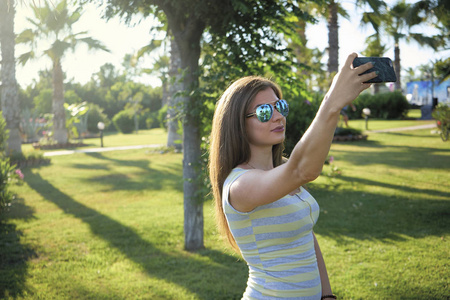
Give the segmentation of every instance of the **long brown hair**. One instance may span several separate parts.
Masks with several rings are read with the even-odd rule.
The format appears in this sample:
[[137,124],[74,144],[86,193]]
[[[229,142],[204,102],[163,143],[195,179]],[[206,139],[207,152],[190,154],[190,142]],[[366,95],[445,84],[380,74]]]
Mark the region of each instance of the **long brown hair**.
[[[240,79],[231,84],[223,94],[217,103],[213,119],[210,143],[209,170],[210,177],[215,204],[216,218],[219,231],[222,235],[226,237],[233,248],[239,250],[228,226],[224,213],[222,205],[222,197],[223,185],[227,177],[236,166],[248,162],[250,158],[250,148],[246,130],[245,121],[246,115],[255,96],[261,91],[271,88],[279,99],[282,99],[282,94],[280,88],[273,82],[266,78],[255,76],[249,76]],[[282,156],[284,148],[284,143],[273,145],[272,151],[273,163],[275,167],[280,165],[283,160]]]

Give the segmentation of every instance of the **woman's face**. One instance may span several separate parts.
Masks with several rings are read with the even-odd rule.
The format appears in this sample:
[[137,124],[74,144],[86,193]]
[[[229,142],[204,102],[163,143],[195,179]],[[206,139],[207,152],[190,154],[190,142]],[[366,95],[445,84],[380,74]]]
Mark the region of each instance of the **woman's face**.
[[[266,122],[260,122],[255,115],[251,117],[246,118],[246,129],[250,144],[257,146],[272,146],[284,142],[285,134],[286,118],[282,115],[274,108],[273,114],[270,120]],[[253,100],[250,106],[250,110],[245,113],[247,114],[254,113],[257,107],[262,104],[268,104],[275,105],[276,100],[279,100],[272,88],[267,88],[267,89],[260,91]]]

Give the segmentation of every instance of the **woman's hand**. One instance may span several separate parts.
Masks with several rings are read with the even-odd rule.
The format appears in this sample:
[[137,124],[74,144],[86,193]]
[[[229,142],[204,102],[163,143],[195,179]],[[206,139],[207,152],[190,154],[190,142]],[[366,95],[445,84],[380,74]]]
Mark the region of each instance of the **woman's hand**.
[[351,53],[348,57],[344,65],[334,78],[331,86],[324,100],[334,99],[332,101],[333,106],[336,105],[336,108],[340,111],[344,107],[349,104],[364,90],[370,87],[371,84],[365,82],[377,76],[376,72],[373,72],[359,76],[364,72],[373,67],[372,63],[367,63],[356,68],[352,67],[353,60],[357,57],[357,53]]

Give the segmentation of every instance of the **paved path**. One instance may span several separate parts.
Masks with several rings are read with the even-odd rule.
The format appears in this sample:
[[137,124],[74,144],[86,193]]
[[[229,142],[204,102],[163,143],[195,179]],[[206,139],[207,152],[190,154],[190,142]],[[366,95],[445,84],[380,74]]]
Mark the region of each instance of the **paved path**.
[[91,153],[104,152],[122,150],[138,149],[151,148],[156,148],[164,146],[162,145],[137,145],[133,146],[129,146],[109,147],[97,148],[93,148],[78,150],[63,150],[59,151],[45,152],[44,155],[46,157],[54,156],[67,155],[77,153]]
[[[44,154],[45,157],[68,155],[76,153],[93,153],[102,152],[126,150],[134,149],[155,148],[161,147],[164,145],[158,145],[152,144],[154,145],[145,145],[125,146],[113,147],[93,148],[78,150],[66,150],[46,152]],[[378,133],[383,132],[390,132],[403,131],[424,129],[428,129],[435,128],[437,124],[426,124],[424,125],[420,125],[408,127],[395,128],[380,130],[369,130],[368,132]]]
[[436,124],[434,123],[432,124],[427,124],[414,126],[397,128],[393,128],[381,130],[369,130],[368,132],[378,133],[383,132],[390,132],[405,131],[414,130],[427,129],[431,129],[436,127]]

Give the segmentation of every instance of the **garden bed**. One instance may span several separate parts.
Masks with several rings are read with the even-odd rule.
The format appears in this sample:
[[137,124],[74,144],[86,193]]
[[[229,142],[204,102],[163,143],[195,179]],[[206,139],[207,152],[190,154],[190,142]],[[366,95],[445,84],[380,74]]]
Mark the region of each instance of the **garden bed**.
[[26,158],[28,159],[15,160],[11,160],[10,163],[12,165],[16,165],[17,169],[18,168],[35,167],[45,165],[49,165],[50,163],[50,159],[46,158]]
[[89,145],[82,143],[84,142],[72,143],[68,142],[70,143],[60,144],[46,144],[42,145],[38,143],[33,143],[32,145],[34,149],[41,150],[46,150],[63,149],[81,147],[87,146]]
[[363,135],[361,131],[357,129],[353,128],[349,128],[337,127],[334,136],[333,141],[354,141],[367,140],[368,136],[369,135]]
[[333,141],[354,141],[367,140],[368,136],[369,135],[337,135],[333,137]]

